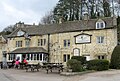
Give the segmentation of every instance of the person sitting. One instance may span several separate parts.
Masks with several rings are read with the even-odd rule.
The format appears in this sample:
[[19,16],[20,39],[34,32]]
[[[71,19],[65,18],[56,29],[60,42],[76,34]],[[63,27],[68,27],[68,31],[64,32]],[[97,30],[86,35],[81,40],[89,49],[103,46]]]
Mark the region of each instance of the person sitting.
[[11,68],[13,68],[15,64],[16,60],[15,62],[15,59],[13,59]]
[[20,64],[20,61],[17,59],[15,62],[15,68],[18,68]]
[[27,59],[26,61],[26,57],[23,61],[23,63],[28,64]]

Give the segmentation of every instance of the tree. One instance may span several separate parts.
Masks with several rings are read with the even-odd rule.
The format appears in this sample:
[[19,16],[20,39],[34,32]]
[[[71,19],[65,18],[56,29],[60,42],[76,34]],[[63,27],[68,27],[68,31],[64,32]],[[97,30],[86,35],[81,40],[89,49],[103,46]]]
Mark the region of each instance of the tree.
[[104,16],[106,17],[110,17],[111,16],[110,5],[108,1],[104,0],[103,0],[103,4]]
[[51,10],[50,12],[49,12],[44,16],[43,16],[41,20],[41,24],[45,24],[43,25],[49,24],[53,24],[54,22],[53,14]]
[[120,45],[119,45],[115,47],[112,54],[111,59],[110,68],[115,69],[120,69],[120,52],[119,48],[120,50]]
[[1,34],[6,35],[8,35],[14,31],[15,29],[14,25],[10,25],[8,26],[4,29],[3,30],[1,33]]

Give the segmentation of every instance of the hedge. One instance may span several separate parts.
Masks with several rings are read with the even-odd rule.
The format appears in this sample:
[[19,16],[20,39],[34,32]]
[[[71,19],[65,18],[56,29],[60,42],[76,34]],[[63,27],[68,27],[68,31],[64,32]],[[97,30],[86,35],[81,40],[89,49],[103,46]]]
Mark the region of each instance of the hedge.
[[71,59],[75,59],[81,62],[82,65],[86,63],[86,57],[80,56],[72,56]]
[[72,69],[72,72],[79,72],[83,71],[83,66],[82,68],[81,62],[75,59],[71,59],[67,61],[67,65],[68,69]]
[[87,69],[92,70],[100,71],[104,70],[108,70],[109,68],[109,61],[107,60],[101,60],[97,59],[95,60],[91,60],[87,62]]
[[120,45],[119,45],[114,48],[111,58],[110,67],[110,68],[115,69],[120,69]]

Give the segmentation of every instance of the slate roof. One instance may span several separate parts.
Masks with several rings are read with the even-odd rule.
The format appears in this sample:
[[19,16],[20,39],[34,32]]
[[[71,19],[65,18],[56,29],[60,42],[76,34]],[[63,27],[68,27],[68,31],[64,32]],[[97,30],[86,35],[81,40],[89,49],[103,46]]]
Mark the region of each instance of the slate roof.
[[9,36],[5,35],[2,35],[5,40],[7,40],[7,37]]
[[[12,37],[17,36],[17,33],[20,29],[26,32],[27,33],[29,34],[27,35],[37,35],[52,34],[56,33],[71,32],[79,31],[90,30],[95,30],[96,28],[96,22],[100,19],[91,19],[89,20],[74,21],[70,21],[59,24],[44,25],[40,25],[38,26],[34,25],[30,26],[24,26],[26,27],[16,29],[16,30],[9,35],[9,37]],[[114,27],[113,24],[113,18],[112,17],[108,17],[106,18],[102,18],[104,19],[100,18],[105,22],[106,27],[104,28],[113,28]]]
[[27,47],[23,48],[19,48],[12,51],[7,54],[22,54],[35,53],[48,53],[44,48],[40,47]]

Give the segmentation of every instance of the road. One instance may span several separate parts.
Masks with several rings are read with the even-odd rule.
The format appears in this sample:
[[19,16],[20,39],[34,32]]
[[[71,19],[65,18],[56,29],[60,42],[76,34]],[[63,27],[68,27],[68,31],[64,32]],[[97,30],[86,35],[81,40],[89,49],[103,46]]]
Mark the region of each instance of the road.
[[96,72],[82,75],[70,76],[61,76],[56,72],[51,73],[47,74],[46,75],[46,71],[42,70],[38,72],[25,72],[25,70],[18,70],[14,69],[2,70],[0,68],[0,81],[120,81],[120,70],[112,70],[108,71]]

